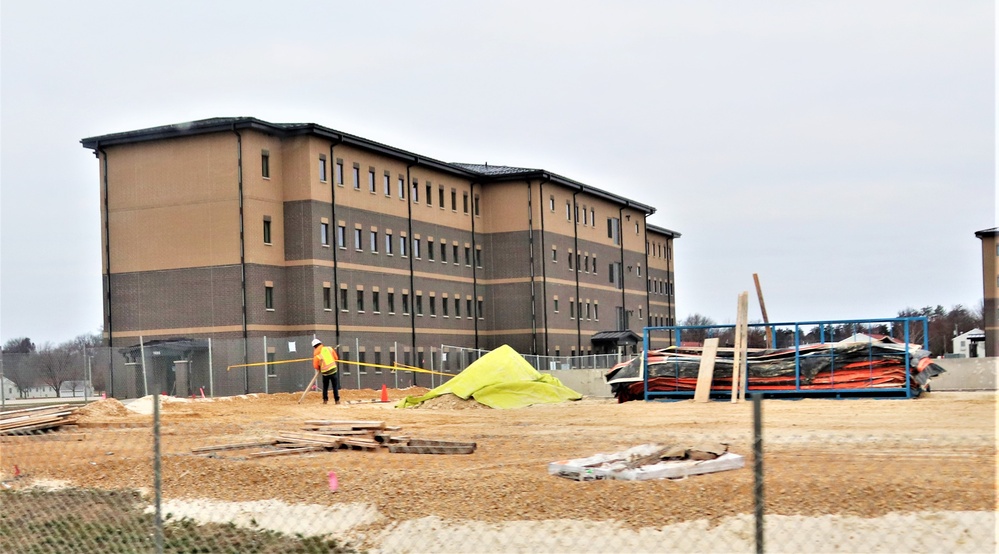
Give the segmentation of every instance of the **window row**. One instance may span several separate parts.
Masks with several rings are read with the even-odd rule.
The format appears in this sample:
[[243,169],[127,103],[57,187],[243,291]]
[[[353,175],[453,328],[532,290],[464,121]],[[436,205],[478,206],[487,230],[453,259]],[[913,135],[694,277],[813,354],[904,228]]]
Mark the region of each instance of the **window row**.
[[[423,238],[417,235],[410,240],[405,232],[400,232],[397,238],[391,229],[380,230],[372,226],[366,233],[359,223],[352,230],[352,246],[356,252],[365,252],[365,244],[368,251],[375,254],[382,253],[391,256],[409,257],[411,248],[412,255],[416,260],[425,258],[431,262],[452,263],[459,266],[463,261],[465,266],[471,267],[473,262],[478,269],[483,267],[483,258],[482,247],[476,245],[473,251],[470,242],[460,246],[456,240],[448,244],[448,240],[441,238],[436,243],[432,237]],[[337,230],[337,246],[341,249],[347,249],[347,228],[345,222],[339,222]],[[322,222],[320,234],[323,246],[328,245],[326,241],[327,233]]]
[[[582,320],[599,320],[599,304],[595,301],[591,302],[589,299],[585,300],[576,300],[570,297],[568,301],[569,309],[569,315],[570,319],[576,319],[577,317]],[[560,302],[557,295],[553,297],[553,310],[555,314],[560,313]]]
[[[483,319],[483,298],[479,297],[473,300],[472,296],[466,295],[463,299],[459,293],[450,298],[446,292],[439,297],[433,292],[426,295],[419,290],[414,296],[405,289],[397,294],[392,288],[383,293],[377,286],[368,291],[362,286],[357,286],[352,293],[346,284],[341,284],[339,291],[339,307],[342,312],[350,312],[352,308],[357,313],[365,313],[382,314],[383,310],[390,315],[400,314],[409,316],[412,310],[416,316],[422,316],[450,318],[461,318],[464,312],[466,319]],[[332,289],[328,283],[323,285],[323,306],[326,311],[333,311]]]
[[647,247],[646,252],[648,256],[669,260],[672,259],[671,244],[670,242],[647,241],[646,246]]
[[650,293],[671,296],[674,294],[674,286],[672,282],[661,279],[647,279],[648,287],[648,292]]
[[664,316],[659,314],[650,314],[649,322],[651,326],[655,327],[672,326],[676,324],[673,318],[668,316]]

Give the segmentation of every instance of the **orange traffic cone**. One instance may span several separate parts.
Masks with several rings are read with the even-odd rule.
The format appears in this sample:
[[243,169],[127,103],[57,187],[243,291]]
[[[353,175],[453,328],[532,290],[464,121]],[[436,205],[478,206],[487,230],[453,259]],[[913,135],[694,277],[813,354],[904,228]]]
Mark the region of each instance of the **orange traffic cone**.
[[381,393],[381,402],[388,402],[389,400],[388,398],[387,387],[384,383],[382,386]]

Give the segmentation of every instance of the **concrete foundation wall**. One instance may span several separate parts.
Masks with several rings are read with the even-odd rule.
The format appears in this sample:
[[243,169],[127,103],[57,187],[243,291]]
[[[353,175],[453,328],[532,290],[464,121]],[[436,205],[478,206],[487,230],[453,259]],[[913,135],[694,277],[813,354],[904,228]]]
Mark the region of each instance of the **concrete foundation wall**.
[[931,380],[931,389],[935,391],[993,390],[997,390],[997,369],[999,369],[999,358],[994,357],[986,358],[953,358],[933,359],[934,363],[944,368],[947,372]]
[[585,396],[604,397],[612,397],[611,389],[605,380],[604,376],[609,369],[572,369],[570,370],[543,371],[540,373],[549,374],[558,379],[566,386]]

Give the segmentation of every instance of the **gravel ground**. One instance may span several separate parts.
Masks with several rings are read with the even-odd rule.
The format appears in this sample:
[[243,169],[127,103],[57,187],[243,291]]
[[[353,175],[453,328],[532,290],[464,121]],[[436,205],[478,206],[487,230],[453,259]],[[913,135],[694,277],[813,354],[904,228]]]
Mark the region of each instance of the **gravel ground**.
[[[467,402],[451,397],[417,409],[397,410],[391,404],[374,403],[381,391],[342,391],[342,405],[323,405],[315,392],[298,405],[298,394],[254,395],[223,400],[169,401],[162,404],[162,496],[181,515],[183,506],[209,502],[277,502],[281,505],[326,507],[360,544],[383,551],[421,550],[392,533],[454,536],[453,551],[532,551],[514,539],[531,529],[561,537],[540,549],[587,551],[643,550],[626,537],[698,526],[725,531],[729,541],[751,541],[752,487],[752,404],[635,401],[618,405],[613,399],[593,398],[516,410],[470,409]],[[933,518],[924,514],[978,513],[965,519],[974,530],[985,524],[992,542],[977,550],[981,538],[967,539],[944,550],[994,551],[996,496],[996,397],[994,393],[937,393],[913,400],[773,400],[764,403],[765,494],[767,515],[850,521],[854,518],[888,520],[902,536]],[[84,407],[79,419],[85,440],[7,442],[0,453],[0,477],[10,482],[13,465],[18,465],[24,485],[35,479],[60,479],[74,486],[149,490],[153,482],[151,422],[142,398],[124,407],[110,399]],[[314,419],[375,420],[402,428],[395,433],[417,438],[475,441],[479,447],[472,455],[425,455],[343,450],[259,459],[245,459],[246,450],[221,451],[213,457],[192,454],[192,447],[262,440]],[[577,482],[549,476],[548,462],[614,451],[649,442],[684,444],[709,440],[729,443],[731,451],[746,457],[747,468],[673,481],[609,481]],[[507,533],[511,541],[493,548],[460,544],[468,531],[484,524]],[[816,533],[801,522],[787,526],[787,533],[802,535],[793,550],[824,551],[812,543]],[[266,510],[299,526],[304,516],[272,507]],[[888,547],[849,549],[859,544],[844,537],[842,551],[893,551]],[[900,545],[900,551],[939,551],[930,533],[928,548]],[[686,550],[727,550],[722,546],[694,542]],[[388,390],[392,401],[426,390]],[[260,504],[212,504],[214,513],[240,507]],[[608,532],[597,547],[591,537],[594,528]],[[328,472],[338,475],[339,490],[330,491]]]

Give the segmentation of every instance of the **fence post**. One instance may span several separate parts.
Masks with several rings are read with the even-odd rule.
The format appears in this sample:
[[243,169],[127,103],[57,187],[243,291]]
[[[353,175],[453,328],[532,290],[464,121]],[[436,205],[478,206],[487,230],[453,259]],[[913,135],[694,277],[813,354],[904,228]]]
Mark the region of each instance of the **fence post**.
[[212,339],[210,336],[208,339],[208,350],[209,390],[209,396],[214,398],[214,383],[213,374],[212,351]]
[[762,554],[764,550],[764,479],[763,456],[762,425],[762,393],[754,392],[752,396],[753,402],[753,443],[754,465],[754,504],[755,526],[755,544],[757,554]]
[[140,335],[140,349],[141,365],[143,378],[144,392],[143,396],[148,396],[148,382],[145,362],[144,347],[144,340],[142,335]]
[[164,539],[162,513],[161,500],[162,502],[161,486],[162,482],[161,471],[160,417],[160,393],[153,394],[153,425],[154,459],[154,487],[155,507],[154,536],[156,552],[162,554],[164,546]]

